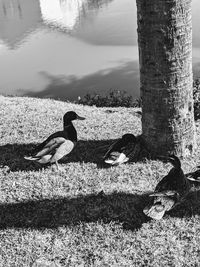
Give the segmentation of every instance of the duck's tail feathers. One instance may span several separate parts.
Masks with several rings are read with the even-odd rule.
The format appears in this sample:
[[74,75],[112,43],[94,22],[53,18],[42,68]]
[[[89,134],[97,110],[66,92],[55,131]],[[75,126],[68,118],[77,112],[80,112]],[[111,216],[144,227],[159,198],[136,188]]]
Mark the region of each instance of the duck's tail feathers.
[[145,207],[143,211],[145,215],[156,220],[158,220],[162,219],[163,215],[164,217],[165,211],[166,211],[164,206],[160,204],[153,204],[155,205],[148,207],[150,206]]
[[25,156],[24,159],[32,161],[35,161],[39,163],[44,164],[49,163],[52,157],[52,155],[48,154],[49,155],[45,155],[41,157],[33,157],[29,156],[31,157]]
[[32,161],[36,161],[40,158],[36,157],[28,156],[24,156],[24,159]]

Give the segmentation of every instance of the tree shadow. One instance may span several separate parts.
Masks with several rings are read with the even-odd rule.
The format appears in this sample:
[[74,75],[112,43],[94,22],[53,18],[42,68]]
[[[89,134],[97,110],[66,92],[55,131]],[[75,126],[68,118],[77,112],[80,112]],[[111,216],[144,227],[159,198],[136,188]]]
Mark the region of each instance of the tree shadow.
[[[73,198],[60,198],[52,199],[30,200],[19,203],[8,203],[0,205],[0,230],[11,228],[16,228],[45,229],[43,228],[54,229],[63,226],[72,226],[80,224],[78,223],[102,222],[106,224],[112,222],[121,223],[124,229],[129,230],[139,229],[144,224],[153,219],[147,217],[143,212],[144,207],[149,203],[149,194],[130,194],[121,192],[119,193],[115,192],[107,195],[102,191],[100,193],[84,196],[80,196]],[[190,192],[185,200],[167,213],[170,217],[183,218],[192,217],[196,215],[200,215],[200,190],[194,192]]]
[[[72,162],[83,162],[88,163],[88,162],[97,164],[97,168],[104,168],[111,167],[103,162],[103,156],[111,144],[117,140],[115,139],[108,140],[79,140],[76,146],[72,152],[61,160],[58,162],[65,164]],[[0,164],[1,168],[8,168],[9,171],[34,171],[39,170],[43,168],[47,168],[49,165],[40,165],[31,161],[24,160],[24,155],[30,155],[32,151],[33,151],[37,144],[33,143],[28,144],[7,144],[0,147]]]
[[121,193],[113,193],[109,195],[105,195],[102,190],[98,195],[79,196],[75,198],[68,199],[68,198],[33,200],[21,203],[0,204],[0,229],[13,228],[30,228],[34,229],[49,228],[53,229],[62,226],[78,225],[81,222],[92,222],[103,221],[104,223],[108,223],[114,221],[121,223],[125,229],[129,229],[133,230],[141,227],[143,223],[149,220],[143,213],[142,211],[146,204],[148,198],[146,194],[141,195]]

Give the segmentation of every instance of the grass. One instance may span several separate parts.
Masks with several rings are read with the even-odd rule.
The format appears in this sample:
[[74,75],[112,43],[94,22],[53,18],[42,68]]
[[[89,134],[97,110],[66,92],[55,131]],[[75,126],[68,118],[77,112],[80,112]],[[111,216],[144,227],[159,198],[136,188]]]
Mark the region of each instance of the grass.
[[[16,97],[6,97],[0,96],[0,131],[1,137],[0,166],[0,266],[52,266],[158,266],[199,266],[200,240],[200,192],[198,187],[192,188],[191,192],[184,202],[170,212],[160,221],[149,220],[141,211],[148,201],[148,193],[154,189],[156,184],[171,168],[170,164],[149,160],[109,168],[101,162],[101,158],[107,146],[126,132],[131,132],[138,136],[141,132],[141,121],[140,108],[103,108],[91,107],[58,101]],[[78,121],[74,123],[78,132],[79,143],[73,152],[61,161],[62,171],[57,171],[54,165],[43,167],[24,160],[23,156],[31,151],[36,144],[40,142],[51,133],[62,128],[62,117],[65,112],[73,109],[79,114],[86,117],[86,121]],[[186,173],[190,172],[198,165],[200,150],[195,157],[182,161],[183,168]],[[197,121],[197,136],[199,145],[199,122]]]

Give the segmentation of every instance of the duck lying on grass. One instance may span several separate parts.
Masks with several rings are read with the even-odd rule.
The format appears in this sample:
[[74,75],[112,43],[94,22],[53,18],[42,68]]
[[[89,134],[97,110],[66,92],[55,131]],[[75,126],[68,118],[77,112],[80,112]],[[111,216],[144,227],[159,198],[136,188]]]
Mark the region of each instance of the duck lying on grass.
[[75,128],[72,123],[73,120],[84,120],[85,118],[78,116],[74,111],[70,111],[64,114],[63,121],[64,127],[63,131],[59,131],[51,135],[43,142],[41,144],[37,146],[30,157],[27,156],[23,157],[27,160],[35,161],[42,164],[53,163],[55,163],[58,169],[58,161],[72,151],[77,141],[77,133]]
[[181,163],[178,157],[177,157],[173,155],[169,157],[165,157],[173,164],[173,167],[169,172],[157,185],[153,194],[150,195],[151,198],[153,198],[153,203],[146,207],[143,211],[147,216],[158,220],[162,218],[164,216],[165,212],[170,210],[175,207],[176,204],[181,201],[182,198],[188,193],[190,188],[190,184],[188,180],[184,174],[182,169],[181,167]]
[[112,165],[118,165],[126,162],[130,160],[131,156],[131,153],[134,149],[136,142],[136,137],[132,134],[124,134],[121,138],[111,145],[106,153],[103,158],[105,162],[106,163]]

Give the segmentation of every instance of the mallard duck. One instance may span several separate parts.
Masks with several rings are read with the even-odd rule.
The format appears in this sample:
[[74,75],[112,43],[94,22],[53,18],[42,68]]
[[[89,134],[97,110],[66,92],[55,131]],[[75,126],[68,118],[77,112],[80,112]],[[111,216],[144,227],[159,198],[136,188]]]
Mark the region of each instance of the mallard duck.
[[84,120],[85,118],[79,116],[73,111],[68,111],[63,117],[63,121],[64,127],[63,131],[59,131],[54,133],[47,138],[44,142],[37,146],[30,157],[27,156],[23,157],[27,160],[35,161],[42,164],[53,163],[54,163],[58,166],[58,161],[72,151],[77,141],[77,133],[72,123],[73,120]]
[[130,158],[131,153],[133,150],[133,146],[135,146],[136,141],[136,137],[132,134],[124,134],[122,137],[111,145],[106,153],[103,158],[105,163],[112,165],[118,165],[127,162]]
[[157,185],[155,189],[154,193],[150,194],[150,197],[153,198],[151,204],[144,209],[143,211],[147,216],[158,220],[162,218],[164,216],[165,212],[170,210],[175,207],[176,204],[181,201],[181,200],[188,192],[190,188],[190,184],[183,172],[179,158],[173,155],[166,158],[167,157],[158,157],[161,158],[165,158],[171,162],[173,166],[173,167],[169,172]]
[[200,168],[199,170],[200,166],[198,166],[198,169],[196,171],[186,174],[186,178],[193,184],[193,183],[196,184],[200,183]]

